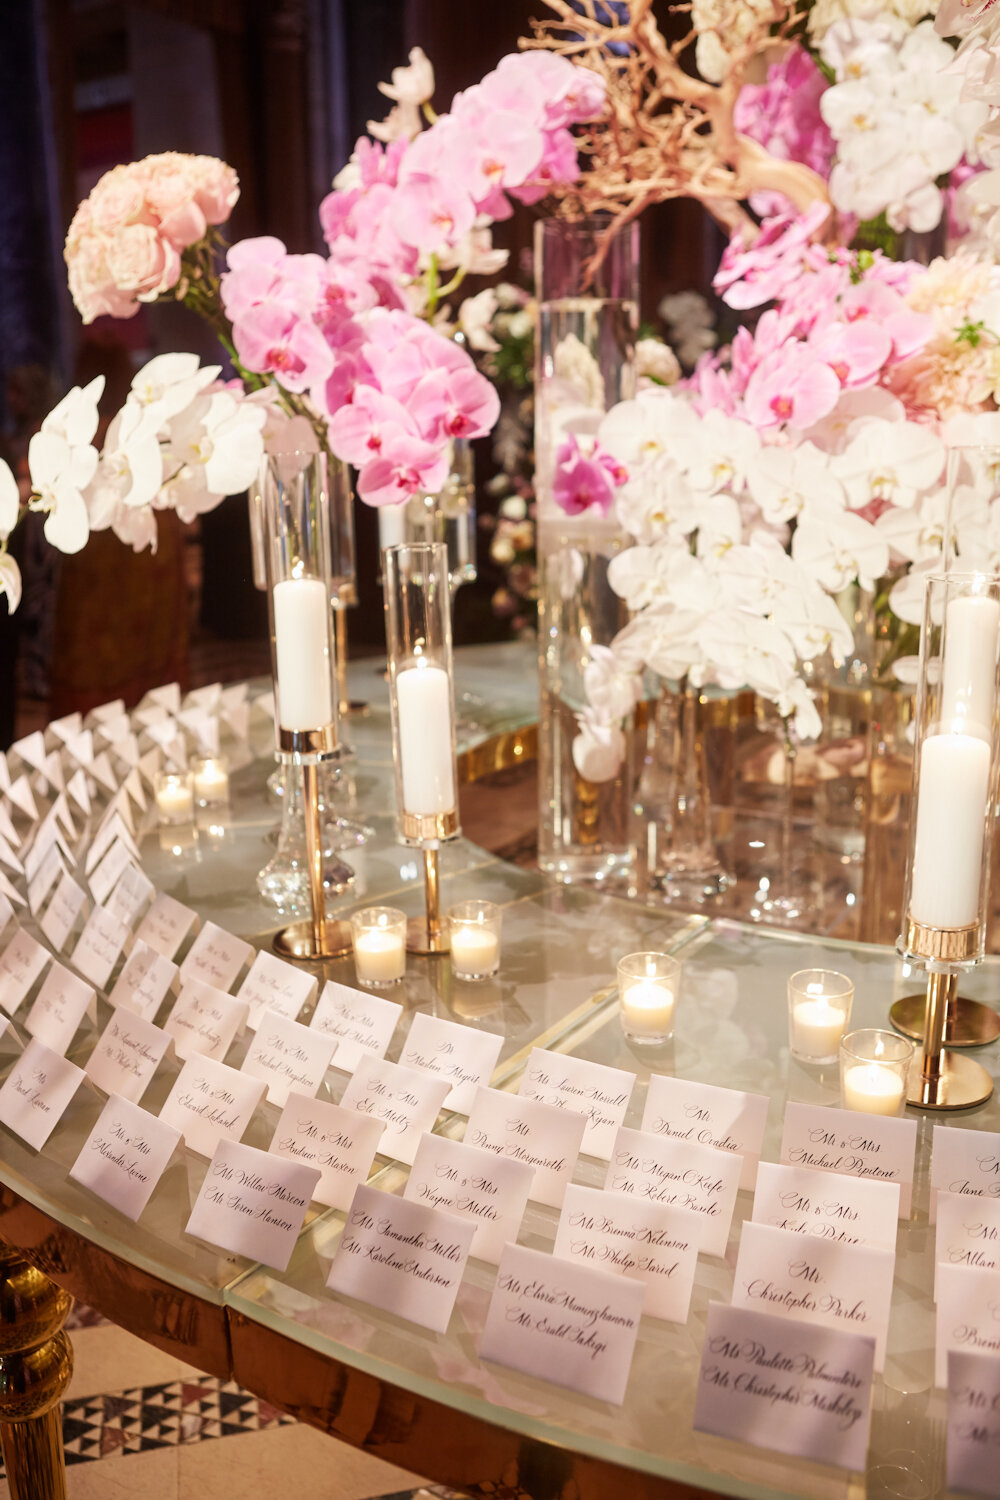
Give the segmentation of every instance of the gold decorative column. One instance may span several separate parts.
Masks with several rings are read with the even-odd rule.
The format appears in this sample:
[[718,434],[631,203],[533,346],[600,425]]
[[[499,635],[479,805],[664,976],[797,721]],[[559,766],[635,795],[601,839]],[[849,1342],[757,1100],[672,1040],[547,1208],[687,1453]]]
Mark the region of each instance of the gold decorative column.
[[73,1368],[72,1348],[62,1326],[74,1299],[14,1251],[0,1244],[0,1439],[11,1500],[65,1500],[66,1492],[60,1402],[69,1384]]

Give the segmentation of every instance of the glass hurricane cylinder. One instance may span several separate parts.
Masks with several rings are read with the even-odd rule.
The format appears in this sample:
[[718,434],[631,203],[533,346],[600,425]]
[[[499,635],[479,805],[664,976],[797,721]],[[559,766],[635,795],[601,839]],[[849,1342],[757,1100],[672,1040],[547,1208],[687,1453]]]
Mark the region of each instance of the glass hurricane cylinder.
[[[474,582],[477,576],[476,553],[476,516],[474,462],[471,443],[466,439],[457,439],[452,442],[449,474],[441,490],[434,494],[422,493],[415,495],[401,507],[395,540],[408,543],[444,543],[447,551],[451,589],[453,593],[464,584]],[[380,535],[383,514],[380,510]],[[391,534],[392,519],[387,523]]]
[[[990,573],[1000,572],[1000,431],[996,443],[959,444],[949,448],[947,466],[947,508],[942,549],[946,568],[965,572],[975,570]],[[989,421],[1000,429],[1000,416],[994,414]]]
[[655,712],[648,758],[640,785],[642,813],[646,828],[648,877],[651,888],[662,892],[666,898],[687,904],[704,902],[723,893],[728,882],[713,839],[711,795],[704,735],[699,720],[699,692],[684,679],[676,686],[663,682]]

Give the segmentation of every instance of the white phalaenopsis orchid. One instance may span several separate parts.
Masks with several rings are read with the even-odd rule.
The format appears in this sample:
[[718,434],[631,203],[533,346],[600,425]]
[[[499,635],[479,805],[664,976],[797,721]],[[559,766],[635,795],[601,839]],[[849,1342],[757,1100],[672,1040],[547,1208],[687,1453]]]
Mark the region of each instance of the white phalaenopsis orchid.
[[16,479],[8,464],[0,458],[0,540],[4,539],[14,528],[18,520],[20,508],[20,495]]
[[155,409],[158,426],[181,413],[219,376],[221,367],[217,365],[201,366],[197,355],[186,353],[169,353],[152,358],[133,378],[129,399],[143,406]]

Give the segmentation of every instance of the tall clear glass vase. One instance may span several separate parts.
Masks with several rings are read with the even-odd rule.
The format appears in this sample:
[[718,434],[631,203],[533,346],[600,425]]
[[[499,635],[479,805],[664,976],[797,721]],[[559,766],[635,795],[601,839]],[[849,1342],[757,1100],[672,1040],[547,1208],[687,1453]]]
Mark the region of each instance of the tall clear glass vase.
[[563,882],[605,882],[630,870],[635,852],[631,834],[634,723],[627,722],[617,768],[600,781],[587,780],[573,761],[573,742],[578,732],[577,716],[587,707],[583,676],[596,646],[608,646],[628,621],[628,612],[607,579],[609,563],[631,541],[612,518],[566,515],[555,501],[553,480],[559,446],[572,435],[581,443],[592,439],[606,410],[635,393],[635,343],[638,326],[638,230],[635,224],[610,239],[605,221],[589,219],[573,222],[549,219],[536,225],[535,262],[538,317],[536,336],[535,437],[539,598],[539,865]]
[[661,891],[668,900],[692,906],[719,896],[729,884],[713,839],[711,799],[705,743],[699,719],[699,692],[683,680],[676,687],[663,683],[655,712],[650,750],[639,788],[646,831],[648,877],[651,888]]

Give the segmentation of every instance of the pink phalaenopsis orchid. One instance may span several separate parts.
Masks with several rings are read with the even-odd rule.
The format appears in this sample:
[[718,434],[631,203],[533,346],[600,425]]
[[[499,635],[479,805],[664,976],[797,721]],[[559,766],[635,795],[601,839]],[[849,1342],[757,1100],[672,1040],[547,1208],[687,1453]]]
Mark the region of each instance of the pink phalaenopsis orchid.
[[790,341],[786,345],[766,356],[750,376],[743,400],[744,414],[754,425],[763,430],[785,424],[798,429],[807,429],[830,412],[836,403],[841,389],[840,381],[829,365],[800,343]]
[[568,516],[580,515],[593,509],[606,516],[613,505],[615,492],[628,478],[628,470],[597,442],[588,456],[583,453],[575,435],[569,434],[557,450],[553,492],[555,501]]

